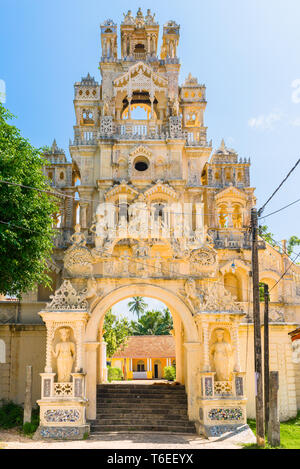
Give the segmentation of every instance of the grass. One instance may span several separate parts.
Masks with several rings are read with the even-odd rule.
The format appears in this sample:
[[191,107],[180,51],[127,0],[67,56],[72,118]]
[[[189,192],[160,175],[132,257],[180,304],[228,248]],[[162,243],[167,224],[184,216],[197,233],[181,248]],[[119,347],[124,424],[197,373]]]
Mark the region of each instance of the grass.
[[[281,445],[277,449],[300,449],[300,411],[296,418],[290,420],[285,422],[280,422],[280,437]],[[256,420],[248,420],[248,423],[252,431],[256,434]],[[244,445],[244,448],[249,449],[263,449],[254,444]],[[265,449],[275,449],[271,447],[268,443],[266,438],[266,444]]]

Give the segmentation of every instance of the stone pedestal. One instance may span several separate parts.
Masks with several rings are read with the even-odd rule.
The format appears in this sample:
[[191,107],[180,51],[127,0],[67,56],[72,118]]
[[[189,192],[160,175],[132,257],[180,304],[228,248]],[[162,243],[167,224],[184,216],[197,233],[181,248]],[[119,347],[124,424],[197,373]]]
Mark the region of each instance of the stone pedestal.
[[41,373],[42,383],[42,398],[37,402],[40,407],[40,425],[36,433],[36,437],[56,439],[83,439],[85,435],[90,433],[90,427],[86,422],[86,406],[88,401],[85,397],[85,374],[81,373],[72,373],[72,382],[68,383],[59,383],[54,381],[56,373]]
[[228,432],[236,432],[242,429],[249,429],[246,418],[246,399],[244,396],[244,379],[245,373],[234,373],[232,381],[225,382],[215,381],[215,372],[201,372],[201,395],[199,404],[199,420],[196,424],[197,432],[207,437],[216,437]]

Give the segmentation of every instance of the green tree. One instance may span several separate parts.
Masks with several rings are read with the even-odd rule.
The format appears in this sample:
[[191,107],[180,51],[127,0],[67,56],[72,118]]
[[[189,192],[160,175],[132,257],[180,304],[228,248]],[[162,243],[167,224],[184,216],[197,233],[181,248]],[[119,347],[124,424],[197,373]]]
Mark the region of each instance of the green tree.
[[163,312],[159,311],[148,311],[139,318],[137,322],[133,321],[131,323],[133,334],[137,336],[146,335],[169,335],[171,330],[173,329],[173,322],[172,317],[169,310],[165,309]]
[[104,339],[107,344],[107,355],[110,359],[118,349],[123,349],[126,344],[126,340],[128,336],[132,335],[132,331],[131,326],[127,318],[122,318],[118,319],[111,311],[106,312],[103,328],[105,332],[103,335]]
[[50,257],[53,245],[52,214],[58,210],[53,196],[39,190],[52,191],[43,172],[45,161],[41,150],[34,148],[26,139],[22,137],[19,130],[8,122],[14,117],[0,103],[0,181],[6,181],[32,187],[38,190],[29,189],[0,182],[0,293],[16,296],[20,298],[22,294],[32,289],[38,284],[50,285],[50,280],[46,273],[46,260]]
[[293,236],[288,240],[287,247],[287,252],[289,256],[293,253],[293,250],[294,246],[299,246],[300,244],[300,238],[297,237],[297,236]]
[[128,303],[129,311],[137,316],[139,320],[140,317],[144,312],[147,305],[144,300],[143,298],[138,296],[139,297],[135,297]]
[[259,233],[262,238],[272,246],[275,247],[276,245],[275,241],[273,240],[274,236],[273,233],[269,232],[268,226],[264,225],[259,227]]

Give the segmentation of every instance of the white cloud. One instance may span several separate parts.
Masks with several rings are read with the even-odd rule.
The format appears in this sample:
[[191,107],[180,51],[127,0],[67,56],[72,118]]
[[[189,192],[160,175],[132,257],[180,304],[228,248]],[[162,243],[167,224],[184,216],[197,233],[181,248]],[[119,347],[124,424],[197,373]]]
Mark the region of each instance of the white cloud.
[[300,127],[300,117],[295,118],[292,122],[291,120],[290,124],[293,126]]
[[0,103],[4,104],[6,101],[6,88],[5,81],[1,79],[0,80]]
[[248,122],[248,124],[250,127],[264,130],[269,129],[267,130],[272,130],[274,126],[275,123],[280,121],[282,118],[282,114],[279,112],[271,112],[270,114],[266,115],[261,115],[257,117],[250,118]]
[[291,83],[291,87],[296,89],[295,90],[292,94],[291,99],[294,104],[299,104],[300,102],[300,79],[296,79]]

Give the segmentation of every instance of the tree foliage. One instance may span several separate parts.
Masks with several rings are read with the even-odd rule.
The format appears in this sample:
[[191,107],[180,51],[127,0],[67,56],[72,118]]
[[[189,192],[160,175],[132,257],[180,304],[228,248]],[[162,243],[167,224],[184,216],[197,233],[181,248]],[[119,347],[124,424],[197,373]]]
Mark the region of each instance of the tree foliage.
[[288,241],[287,246],[287,252],[289,256],[292,255],[294,247],[300,245],[300,238],[296,236],[292,236]]
[[138,296],[139,297],[135,297],[128,303],[129,311],[137,316],[139,320],[140,317],[144,312],[147,305],[144,300],[143,298]]
[[163,312],[159,311],[147,311],[139,318],[137,322],[133,321],[131,323],[133,334],[138,336],[145,335],[169,335],[171,330],[173,329],[173,322],[171,314],[169,310],[165,309]]
[[130,324],[127,318],[122,318],[118,319],[111,311],[106,312],[103,329],[105,331],[103,335],[104,339],[107,344],[107,355],[110,359],[114,354],[115,352],[126,345],[126,340],[128,336],[132,335],[132,329]]
[[[259,227],[259,232],[261,237],[273,247],[277,246],[273,233],[270,232],[268,226],[264,225]],[[294,235],[290,237],[287,243],[287,253],[290,257],[292,255],[294,247],[300,245],[300,238]]]
[[274,234],[268,231],[269,230],[268,226],[264,225],[259,227],[259,233],[262,238],[272,246],[274,247],[276,246],[276,242],[273,240]]
[[52,215],[57,209],[54,198],[48,194],[37,190],[52,191],[42,169],[46,163],[41,150],[34,148],[26,139],[22,137],[19,130],[7,122],[14,117],[0,104],[0,181],[6,181],[32,187],[39,190],[28,189],[23,187],[10,185],[0,182],[0,293],[19,296],[32,289],[38,284],[49,285],[49,279],[46,273],[46,260],[50,257],[53,245]]

